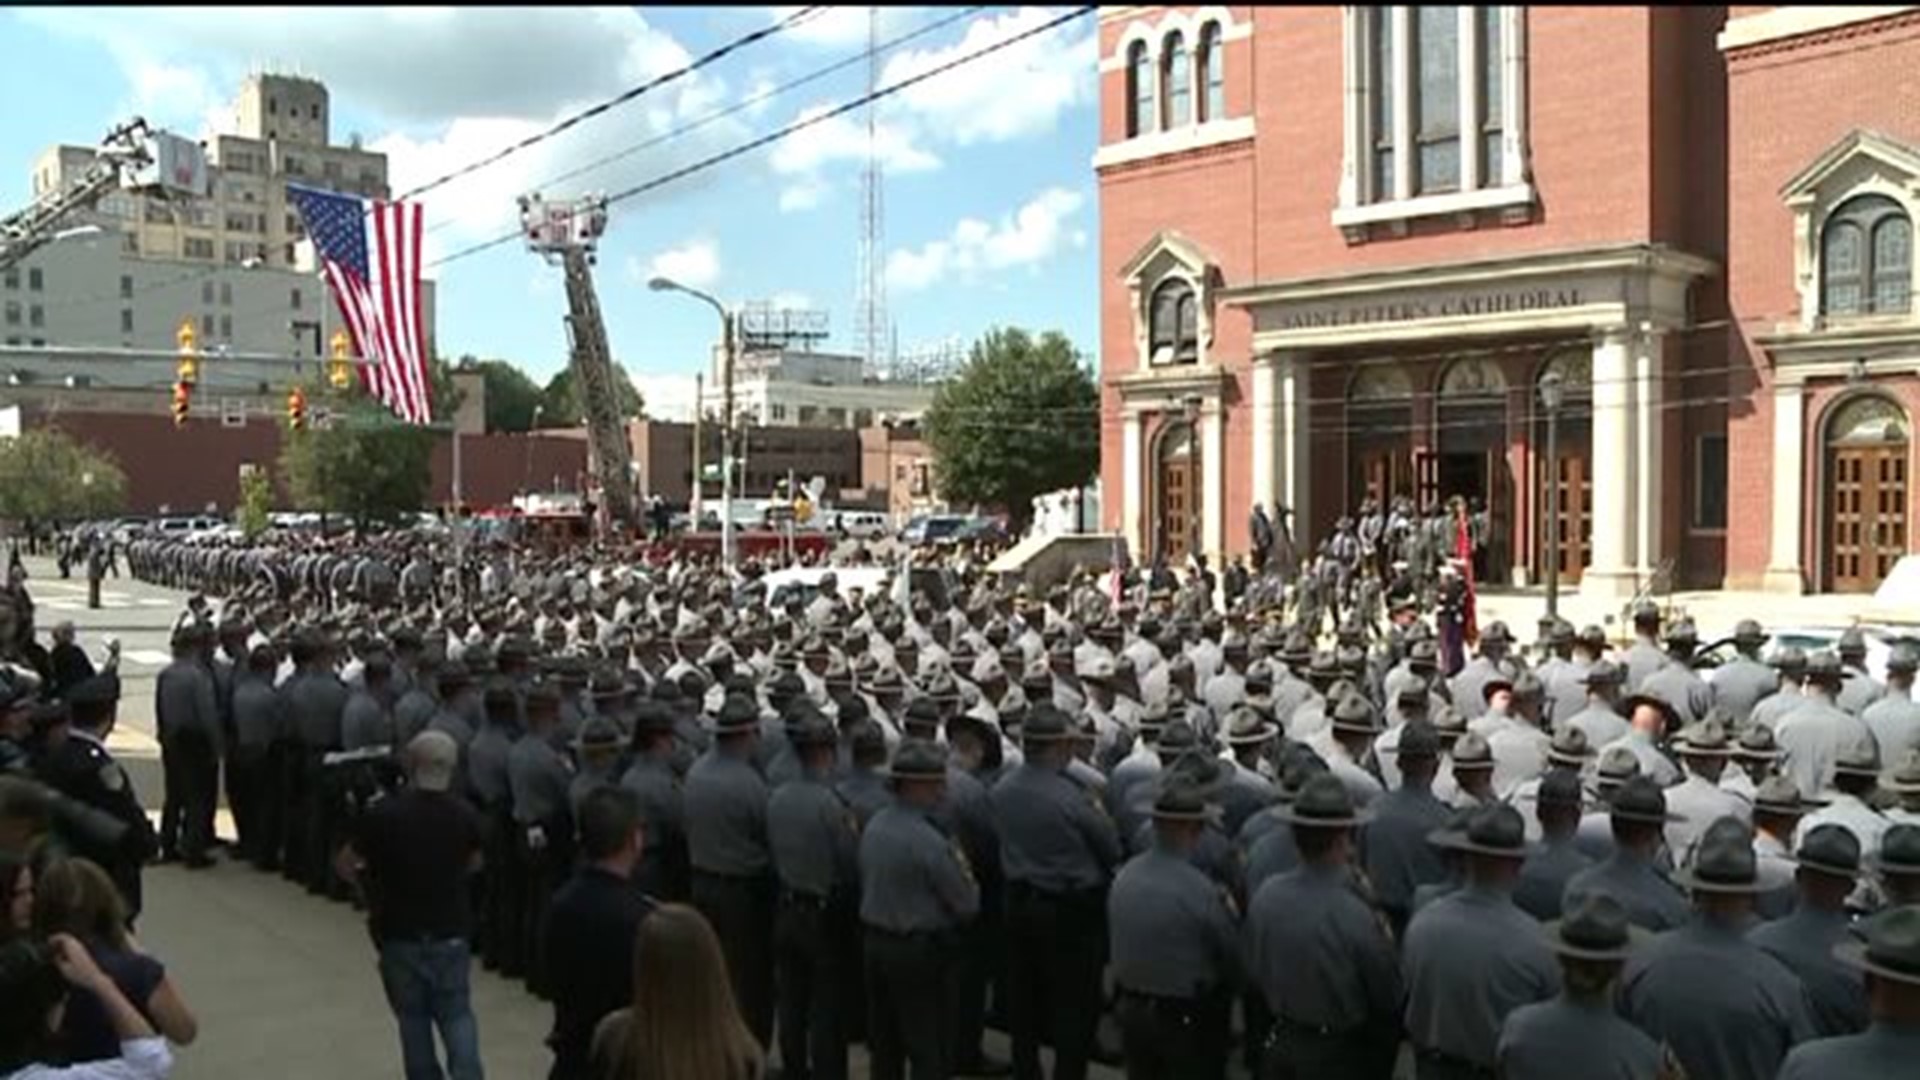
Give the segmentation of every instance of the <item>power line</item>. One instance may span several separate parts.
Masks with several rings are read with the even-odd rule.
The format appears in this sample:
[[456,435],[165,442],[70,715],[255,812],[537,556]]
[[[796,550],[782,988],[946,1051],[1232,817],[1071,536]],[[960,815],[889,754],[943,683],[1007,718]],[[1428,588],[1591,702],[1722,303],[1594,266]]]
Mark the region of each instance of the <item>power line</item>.
[[[800,120],[762,136],[605,197],[609,205],[645,194],[687,177],[776,142],[809,128],[905,90],[917,84],[1054,29],[1094,12],[1096,5],[1085,5],[1037,26],[955,58],[915,75],[870,92],[819,114]],[[447,255],[431,264],[431,268],[439,268],[517,239],[522,235],[517,230]]]

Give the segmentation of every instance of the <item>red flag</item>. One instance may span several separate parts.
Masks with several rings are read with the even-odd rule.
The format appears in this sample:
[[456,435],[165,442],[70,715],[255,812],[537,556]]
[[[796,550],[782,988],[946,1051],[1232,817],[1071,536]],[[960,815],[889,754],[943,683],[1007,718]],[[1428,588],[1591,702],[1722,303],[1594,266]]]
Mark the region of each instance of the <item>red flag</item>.
[[1461,574],[1465,584],[1463,607],[1463,640],[1470,645],[1476,642],[1478,637],[1472,556],[1473,548],[1468,516],[1462,511],[1456,518],[1455,557],[1459,560]]

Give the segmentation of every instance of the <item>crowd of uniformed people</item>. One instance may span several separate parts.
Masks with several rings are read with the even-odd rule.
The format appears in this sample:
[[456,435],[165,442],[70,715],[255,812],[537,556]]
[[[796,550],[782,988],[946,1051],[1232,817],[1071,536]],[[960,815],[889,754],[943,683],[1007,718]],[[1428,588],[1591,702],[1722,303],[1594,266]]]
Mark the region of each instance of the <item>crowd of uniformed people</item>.
[[[614,790],[639,828],[630,888],[656,902],[691,904],[715,929],[745,1026],[788,1078],[846,1076],[850,1045],[865,1043],[875,1077],[978,1075],[1079,1078],[1103,1060],[1136,1077],[1422,1077],[1894,1077],[1920,1071],[1920,707],[1911,695],[1920,649],[1896,646],[1883,684],[1867,673],[1858,632],[1809,657],[1742,621],[1733,660],[1702,678],[1695,627],[1647,603],[1632,611],[1632,645],[1549,618],[1530,649],[1495,621],[1451,672],[1418,593],[1388,595],[1382,626],[1351,615],[1330,633],[1289,623],[1285,601],[1215,604],[1205,575],[1074,579],[1039,593],[969,573],[951,597],[841,594],[829,577],[813,598],[773,609],[708,564],[676,562],[644,573],[588,552],[549,558],[485,556],[465,575],[406,545],[299,551],[260,546],[198,549],[151,540],[128,551],[132,573],[196,592],[155,692],[168,789],[158,847],[194,867],[208,862],[222,768],[242,857],[325,894],[352,896],[335,857],[365,810],[395,788],[394,755],[430,732],[452,744],[449,785],[482,819],[471,943],[481,962],[555,1002],[554,1076],[588,1075],[578,942],[558,949],[548,908],[609,845],[588,835]],[[1010,1063],[984,1052],[986,1026],[1008,1033]]]

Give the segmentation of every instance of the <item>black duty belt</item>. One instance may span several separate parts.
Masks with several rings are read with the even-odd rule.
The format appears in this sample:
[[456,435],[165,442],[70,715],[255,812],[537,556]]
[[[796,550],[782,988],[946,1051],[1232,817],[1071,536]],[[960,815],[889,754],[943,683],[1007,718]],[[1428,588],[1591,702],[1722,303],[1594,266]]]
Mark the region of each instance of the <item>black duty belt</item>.
[[1217,995],[1212,991],[1202,991],[1187,995],[1169,995],[1150,993],[1122,986],[1116,990],[1119,997],[1138,1001],[1152,1006],[1179,1011],[1197,1011],[1214,1002]]
[[866,933],[885,939],[903,942],[942,942],[952,939],[956,932],[954,928],[925,929],[906,931],[893,930],[869,923],[863,923]]
[[1040,900],[1062,903],[1085,903],[1097,901],[1105,903],[1106,888],[1098,886],[1061,889],[1045,889],[1023,882],[1008,882],[1007,891],[1008,899],[1025,900]]
[[1494,1069],[1439,1050],[1415,1046],[1414,1051],[1416,1058],[1438,1065],[1462,1075],[1484,1078],[1488,1080],[1495,1080],[1497,1074]]
[[1339,1027],[1322,1023],[1307,1022],[1284,1017],[1274,1019],[1269,1036],[1269,1042],[1275,1042],[1286,1036],[1308,1036],[1331,1040],[1343,1040],[1361,1037],[1369,1032],[1366,1025]]
[[823,910],[830,906],[831,900],[828,896],[800,890],[781,888],[779,896],[781,905]]

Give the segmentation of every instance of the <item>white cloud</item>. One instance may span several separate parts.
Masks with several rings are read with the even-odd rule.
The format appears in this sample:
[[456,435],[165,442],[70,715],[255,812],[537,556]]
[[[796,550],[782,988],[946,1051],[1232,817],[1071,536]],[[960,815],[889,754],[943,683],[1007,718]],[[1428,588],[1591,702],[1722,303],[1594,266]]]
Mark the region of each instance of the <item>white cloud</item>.
[[[865,162],[869,145],[866,125],[851,112],[824,119],[776,143],[771,153],[770,162],[775,171],[784,175],[811,175],[827,164],[842,161]],[[941,163],[938,157],[916,144],[916,135],[900,126],[880,120],[874,128],[873,149],[888,174],[926,171],[938,168]],[[828,106],[812,106],[802,111],[793,122],[800,122],[827,113]]]
[[[866,45],[869,34],[869,15],[874,9],[867,6],[847,6],[835,5],[783,32],[783,37],[810,45],[829,47]],[[884,7],[879,7],[879,36],[883,41],[896,36],[916,22],[916,17],[922,9],[911,7]],[[801,9],[797,6],[771,6],[767,9],[774,20],[784,19]]]
[[1066,223],[1085,203],[1084,195],[1066,188],[1049,188],[994,225],[972,217],[959,220],[948,237],[931,241],[917,249],[894,250],[887,260],[886,273],[889,288],[910,292],[926,289],[953,275],[969,281],[982,271],[1007,270],[1019,267],[1036,268],[1067,245],[1080,246],[1085,240],[1084,232],[1066,229]]
[[695,238],[675,247],[658,252],[643,266],[637,258],[628,261],[629,276],[642,284],[656,277],[666,277],[683,285],[704,289],[714,284],[720,278],[721,264],[717,245],[709,239]]
[[[938,75],[900,92],[903,107],[923,126],[960,145],[1002,141],[1050,133],[1066,110],[1094,100],[1097,93],[1097,28],[1087,20],[1042,33]],[[1022,33],[1058,17],[1058,9],[1024,7],[1012,12],[973,20],[960,41],[945,48],[904,51],[885,63],[882,83],[888,86]]]
[[652,419],[684,422],[692,419],[696,400],[695,378],[691,375],[661,375],[633,374],[630,378],[644,400],[646,415]]
[[813,297],[803,292],[793,291],[776,292],[768,301],[775,310],[810,310],[815,307]]
[[817,178],[809,178],[799,183],[782,188],[778,203],[779,208],[783,213],[809,210],[817,207],[827,193],[827,185]]

